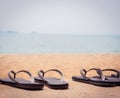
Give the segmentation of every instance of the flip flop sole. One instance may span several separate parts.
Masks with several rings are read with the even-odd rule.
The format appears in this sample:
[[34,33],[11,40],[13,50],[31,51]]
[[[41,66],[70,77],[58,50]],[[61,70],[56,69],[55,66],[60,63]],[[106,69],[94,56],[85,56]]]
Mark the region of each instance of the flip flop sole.
[[52,89],[68,89],[69,84],[68,83],[64,81],[60,81],[59,79],[55,78],[50,78],[52,77],[48,78],[46,78],[44,79],[48,82],[43,81],[41,78],[37,77],[36,76],[35,81],[41,83],[45,83],[43,84]]
[[72,80],[79,82],[90,84],[98,86],[107,87],[112,87],[116,86],[114,82],[107,81],[103,81],[99,79],[95,78],[93,79],[95,80],[86,79],[82,77],[78,76],[74,76],[73,75]]
[[3,78],[5,79],[0,79],[1,84],[10,86],[23,89],[30,90],[42,90],[44,86],[43,84],[37,83],[31,83],[23,79],[19,79],[21,78],[17,79],[23,81],[20,83],[16,83],[11,80],[8,78]]

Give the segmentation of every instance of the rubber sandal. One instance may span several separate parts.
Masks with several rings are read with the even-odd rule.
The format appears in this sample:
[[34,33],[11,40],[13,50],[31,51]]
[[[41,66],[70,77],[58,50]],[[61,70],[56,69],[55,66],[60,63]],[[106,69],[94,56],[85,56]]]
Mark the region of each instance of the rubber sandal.
[[[37,73],[39,74],[37,75],[40,76],[35,78],[36,82],[43,83],[48,87],[52,89],[68,89],[68,85],[69,86],[67,82],[65,81],[64,80],[62,72],[56,69],[51,69],[44,72],[43,70],[41,70]],[[59,73],[61,75],[61,79],[54,77],[45,77],[45,74],[51,71],[54,71]]]
[[103,69],[102,72],[115,72],[117,74],[113,74],[111,73],[112,74],[108,76],[108,75],[105,76],[107,79],[114,82],[116,86],[120,86],[120,72],[114,69]]
[[[104,76],[101,69],[93,68],[92,68],[87,71],[84,69],[83,68],[80,72],[81,76],[73,76],[72,79],[74,81],[86,83],[98,86],[109,87],[117,86],[116,85],[117,82],[113,80],[107,79],[108,78]],[[88,77],[86,76],[89,71],[92,71],[90,70],[95,70],[98,76]]]
[[[0,79],[0,83],[4,85],[8,85],[14,87],[28,90],[42,90],[44,85],[39,83],[35,82],[34,78],[33,78],[31,73],[25,70],[21,70],[17,72],[11,71],[8,73],[8,78],[4,78]],[[16,77],[17,75],[18,74],[22,72],[26,73],[30,76],[30,80],[26,80],[22,78],[18,78]]]

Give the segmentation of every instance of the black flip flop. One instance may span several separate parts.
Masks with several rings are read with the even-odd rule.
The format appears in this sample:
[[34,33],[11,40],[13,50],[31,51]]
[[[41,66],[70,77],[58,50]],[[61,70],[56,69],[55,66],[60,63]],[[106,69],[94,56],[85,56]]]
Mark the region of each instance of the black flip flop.
[[[92,68],[87,71],[84,69],[83,68],[80,72],[81,76],[74,76],[73,75],[72,80],[85,83],[92,84],[97,86],[110,87],[116,86],[117,81],[116,81],[104,76],[101,69],[93,68]],[[86,74],[90,71],[92,70],[95,70],[98,75],[99,76],[87,77]]]
[[[44,85],[36,82],[35,81],[30,72],[29,72],[25,70],[21,70],[15,73],[14,71],[10,71],[8,74],[8,78],[1,78],[0,81],[1,84],[7,85],[18,88],[29,90],[42,90]],[[30,80],[26,80],[22,78],[16,78],[16,75],[19,73],[22,72],[26,73],[30,76]]]
[[[116,86],[120,86],[120,72],[114,69],[104,69],[100,71],[105,72],[107,72],[105,71],[111,72],[111,75],[107,76],[109,75],[105,75],[106,78],[111,81],[115,81],[114,82]],[[116,74],[112,74],[112,71],[113,72],[117,73]]]
[[[64,81],[62,72],[56,69],[51,69],[44,72],[43,70],[41,70],[37,73],[39,74],[37,75],[40,76],[35,78],[36,82],[43,83],[47,86],[52,89],[68,89],[69,84],[65,81]],[[47,72],[51,72],[49,71],[54,71],[59,73],[61,75],[61,79],[54,77],[44,77],[44,76]]]

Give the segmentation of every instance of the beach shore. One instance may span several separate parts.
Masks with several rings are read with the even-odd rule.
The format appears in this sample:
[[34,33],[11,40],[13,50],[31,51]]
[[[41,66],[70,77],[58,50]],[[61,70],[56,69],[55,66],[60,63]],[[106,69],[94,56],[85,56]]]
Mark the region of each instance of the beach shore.
[[[51,68],[58,69],[63,72],[65,80],[69,83],[69,89],[67,90],[54,90],[49,88],[45,86],[43,90],[37,91],[32,91],[24,90],[7,86],[5,85],[0,85],[0,98],[120,98],[120,88],[119,86],[115,87],[100,87],[88,84],[76,82],[72,81],[71,77],[75,75],[80,75],[79,71],[84,68],[85,69],[89,69],[94,67],[97,68],[105,69],[106,68],[112,68],[120,71],[120,53],[117,53],[113,54],[42,54],[18,55],[5,55],[1,54],[0,57],[0,78],[8,77],[7,74],[10,70],[18,71],[21,70],[29,70],[35,78],[37,76],[37,72],[42,69],[43,70],[45,71],[51,69]],[[53,75],[54,77],[55,72],[53,72],[48,75]],[[94,76],[94,72],[90,74]]]

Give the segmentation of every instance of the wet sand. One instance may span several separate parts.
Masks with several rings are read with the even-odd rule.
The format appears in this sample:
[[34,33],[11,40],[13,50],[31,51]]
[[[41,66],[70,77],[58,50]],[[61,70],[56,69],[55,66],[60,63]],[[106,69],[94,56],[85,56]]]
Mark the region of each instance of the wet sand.
[[[79,75],[79,71],[84,68],[87,69],[94,68],[92,67],[104,69],[107,68],[111,68],[115,69],[120,70],[120,53],[116,53],[118,54],[44,54],[18,55],[0,55],[0,78],[2,78],[7,77],[7,73],[11,70],[17,71],[22,70],[27,70],[31,72],[34,77],[37,76],[37,72],[42,69],[43,70],[45,71],[52,68],[58,69],[62,71],[64,75],[65,79],[69,84],[69,89],[67,90],[54,90],[49,88],[45,86],[43,90],[35,91],[31,91],[19,89],[4,85],[0,85],[0,98],[120,98],[120,88],[119,86],[115,87],[100,87],[83,83],[76,82],[72,81],[71,77],[74,75]],[[53,72],[48,75],[52,75],[52,76],[56,74],[57,73]],[[92,75],[95,73],[93,72],[90,74]]]

